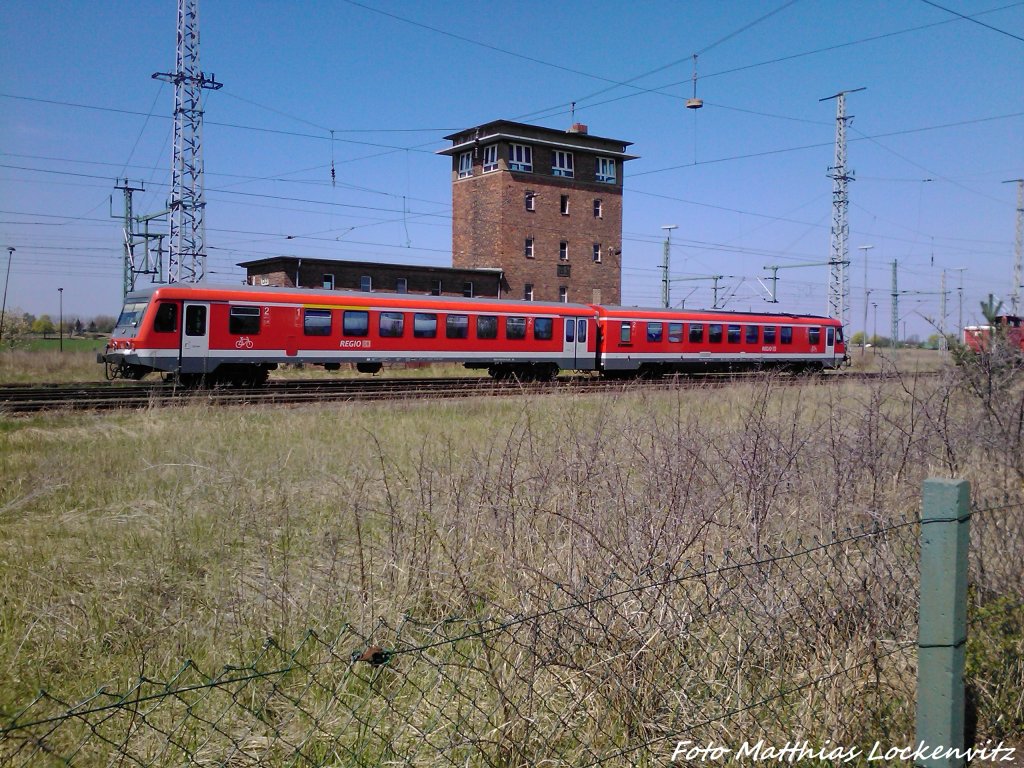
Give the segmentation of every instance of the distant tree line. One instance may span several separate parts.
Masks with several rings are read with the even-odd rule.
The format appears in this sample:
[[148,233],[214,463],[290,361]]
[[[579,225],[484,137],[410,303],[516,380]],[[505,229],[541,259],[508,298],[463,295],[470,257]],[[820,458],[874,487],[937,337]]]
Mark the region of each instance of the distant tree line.
[[[1,346],[9,348],[17,346],[29,337],[40,336],[47,338],[60,334],[61,329],[50,314],[35,315],[14,308],[3,313]],[[117,318],[109,315],[97,315],[91,318],[84,318],[74,315],[66,315],[63,319],[63,333],[65,337],[100,335],[112,333]]]

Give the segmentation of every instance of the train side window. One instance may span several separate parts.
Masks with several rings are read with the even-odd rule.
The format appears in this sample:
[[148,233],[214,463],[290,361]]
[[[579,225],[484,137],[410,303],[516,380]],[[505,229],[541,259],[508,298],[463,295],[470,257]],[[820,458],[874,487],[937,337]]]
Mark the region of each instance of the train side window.
[[826,330],[826,344],[830,346],[834,345],[835,341],[835,329],[832,327],[828,327]]
[[683,339],[683,323],[668,323],[668,341],[671,343],[681,343]]
[[511,340],[516,340],[525,339],[526,333],[526,317],[506,317],[506,339]]
[[450,314],[446,316],[446,338],[453,339],[463,339],[468,338],[468,333],[469,319],[468,315],[458,314]]
[[399,338],[403,336],[404,332],[404,314],[400,312],[380,312],[379,317],[379,336],[383,338]]
[[630,323],[624,320],[620,325],[620,344],[627,344],[631,343],[631,332],[632,328]]
[[759,326],[753,325],[748,325],[746,328],[745,340],[747,344],[757,344],[759,340]]
[[332,314],[330,310],[314,309],[306,309],[304,312],[304,334],[308,336],[330,336],[332,328]]
[[497,339],[498,321],[497,316],[481,315],[476,317],[476,335],[478,339]]
[[172,302],[161,302],[158,308],[154,321],[154,331],[162,333],[173,332],[177,331],[177,305]]
[[415,338],[435,338],[437,333],[437,315],[432,313],[414,313],[414,330],[413,334]]
[[793,328],[790,326],[781,326],[780,341],[783,344],[791,344],[793,339]]
[[343,314],[343,334],[346,336],[365,336],[368,334],[369,322],[369,312],[361,310],[345,310]]
[[767,345],[775,344],[776,340],[777,330],[777,326],[765,326],[763,333],[763,343]]
[[536,318],[534,321],[534,340],[551,340],[553,337],[553,318]]
[[723,328],[722,324],[710,324],[709,326],[708,339],[709,343],[721,343],[723,338]]
[[651,343],[661,343],[663,336],[663,322],[648,322],[646,325],[646,329],[647,341]]
[[704,327],[702,323],[689,323],[689,330],[688,339],[690,343],[696,343],[698,344],[703,342],[704,334]]
[[738,325],[731,324],[727,326],[727,333],[728,343],[733,344],[737,344],[741,342],[742,335],[741,332],[741,326]]
[[565,342],[573,342],[575,339],[575,321],[570,318],[566,318],[564,322],[565,326]]
[[821,327],[809,327],[808,330],[808,340],[811,345],[816,345],[820,343]]
[[259,307],[247,306],[236,306],[229,309],[229,333],[239,335],[257,335],[260,331],[260,311]]
[[191,305],[186,308],[185,317],[185,332],[187,336],[206,336],[206,306],[200,305]]

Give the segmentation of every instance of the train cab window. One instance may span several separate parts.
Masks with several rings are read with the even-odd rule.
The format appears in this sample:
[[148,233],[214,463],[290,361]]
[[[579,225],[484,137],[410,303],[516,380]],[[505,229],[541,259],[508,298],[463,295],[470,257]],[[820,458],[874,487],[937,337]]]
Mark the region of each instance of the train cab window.
[[710,324],[709,326],[708,339],[709,343],[721,343],[723,338],[723,328],[722,324]]
[[304,334],[308,336],[331,336],[332,314],[330,310],[318,309],[304,309]]
[[683,339],[683,323],[668,323],[668,341],[671,343],[681,343]]
[[659,322],[648,322],[646,325],[646,329],[647,341],[650,343],[661,343],[663,336],[663,323]]
[[763,333],[763,343],[767,345],[775,344],[777,333],[777,326],[765,326]]
[[476,337],[479,339],[497,339],[498,321],[497,316],[481,315],[476,317]]
[[703,342],[704,332],[704,327],[702,323],[689,323],[689,330],[688,339],[690,343],[696,343],[698,344]]
[[369,312],[362,310],[346,310],[343,314],[343,334],[346,336],[365,336],[368,334],[369,322]]
[[551,340],[553,337],[553,318],[536,318],[534,321],[534,340]]
[[759,326],[753,325],[746,326],[745,340],[747,344],[757,344],[759,340]]
[[573,342],[575,339],[575,321],[570,318],[566,318],[564,322],[565,328],[565,342]]
[[154,331],[162,333],[177,331],[177,305],[172,302],[160,302],[154,321]]
[[185,316],[185,334],[188,336],[206,336],[206,325],[207,307],[204,305],[190,305],[186,307]]
[[728,343],[733,344],[737,344],[741,342],[742,337],[741,330],[741,326],[738,325],[731,324],[727,326],[727,335]]
[[525,339],[526,333],[526,317],[506,317],[506,339],[511,340],[516,340]]
[[379,336],[383,338],[399,338],[403,336],[404,332],[404,314],[400,312],[380,312],[379,317]]
[[780,334],[780,343],[785,344],[791,344],[793,339],[793,328],[790,326],[782,326]]
[[620,325],[620,344],[631,344],[631,334],[632,328],[630,323],[624,320]]
[[247,306],[236,306],[229,309],[229,333],[239,335],[254,335],[260,333],[260,311],[259,307]]
[[437,315],[432,313],[414,313],[414,330],[413,334],[415,338],[435,338],[437,333]]
[[449,314],[446,318],[446,338],[453,339],[463,339],[468,338],[469,319],[468,315],[458,314]]
[[821,327],[809,327],[808,330],[808,340],[810,345],[816,345],[820,343]]

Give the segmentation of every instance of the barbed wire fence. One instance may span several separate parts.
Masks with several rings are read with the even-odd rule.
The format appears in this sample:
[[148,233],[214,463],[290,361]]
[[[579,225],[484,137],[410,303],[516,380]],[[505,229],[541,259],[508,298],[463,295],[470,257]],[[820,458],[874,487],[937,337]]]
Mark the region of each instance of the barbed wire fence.
[[[917,633],[919,520],[915,517],[837,533],[826,540],[797,539],[655,569],[629,579],[614,572],[574,587],[552,583],[547,591],[522,596],[516,611],[491,605],[472,614],[425,621],[409,615],[362,628],[346,624],[330,634],[311,632],[287,649],[269,638],[255,659],[214,672],[187,661],[167,680],[141,676],[122,691],[102,689],[83,701],[69,702],[45,691],[0,725],[0,765],[436,766],[665,765],[680,744],[784,744],[798,739],[819,745],[911,740],[913,732]],[[971,631],[990,632],[993,606],[1021,605],[1024,503],[980,503],[973,511]],[[1003,702],[1021,693],[1012,679],[986,682],[978,703]]]

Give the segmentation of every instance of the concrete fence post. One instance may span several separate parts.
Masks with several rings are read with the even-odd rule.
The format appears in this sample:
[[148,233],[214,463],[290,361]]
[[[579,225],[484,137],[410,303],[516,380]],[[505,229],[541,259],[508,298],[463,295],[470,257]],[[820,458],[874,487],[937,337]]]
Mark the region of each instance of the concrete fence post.
[[[961,480],[928,479],[924,482],[920,539],[920,599],[916,728],[916,743],[924,744],[928,752],[937,747],[963,750],[965,706],[964,673],[966,636],[967,560],[969,540],[969,483]],[[951,768],[964,765],[965,761],[959,757],[921,758],[915,764],[921,768]]]

